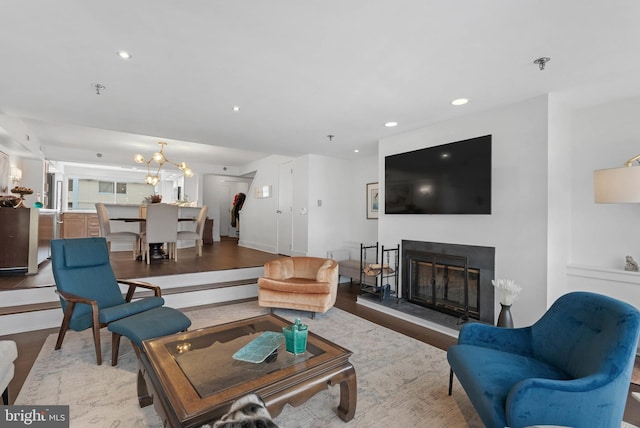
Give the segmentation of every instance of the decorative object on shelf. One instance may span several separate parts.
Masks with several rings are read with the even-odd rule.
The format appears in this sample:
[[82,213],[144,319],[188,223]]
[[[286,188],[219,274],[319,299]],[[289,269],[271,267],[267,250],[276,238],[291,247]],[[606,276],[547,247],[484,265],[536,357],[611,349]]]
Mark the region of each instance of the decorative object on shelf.
[[379,185],[376,181],[376,183],[367,183],[367,214],[366,219],[379,219]]
[[26,208],[26,205],[24,201],[24,195],[28,195],[33,194],[33,190],[30,188],[22,186],[16,186],[11,189],[11,193],[20,195],[20,200],[18,204],[13,207],[16,208],[20,208],[18,207]]
[[37,193],[37,199],[35,203],[34,204],[34,208],[43,208],[43,204],[41,200],[41,194],[39,193]]
[[232,359],[258,364],[264,362],[273,362],[277,357],[277,353],[278,347],[283,343],[284,338],[282,333],[267,331],[244,346],[232,355]]
[[626,256],[625,272],[626,271],[638,272],[639,271],[639,267],[637,262],[635,261],[634,260],[632,256]]
[[283,332],[285,339],[285,343],[286,351],[294,354],[295,355],[306,353],[307,338],[308,334],[308,326],[301,323],[301,318],[296,318],[294,324],[283,328]]
[[[172,164],[182,171],[183,175],[187,177],[193,177],[193,172],[185,162],[176,163],[170,160],[164,155],[163,151],[167,143],[165,142],[157,142],[161,147],[159,152],[155,152],[149,160],[145,160],[144,156],[137,154],[133,157],[136,163],[144,163],[147,165],[148,171],[145,182],[154,186],[160,182],[160,178],[159,176],[162,166],[166,163]],[[153,162],[157,163],[157,169],[153,175],[151,171],[151,163]]]
[[0,207],[5,207],[14,208],[20,204],[22,200],[18,197],[9,195],[0,195]]
[[510,310],[511,306],[518,298],[522,288],[512,280],[506,279],[497,279],[491,281],[497,291],[501,306],[501,310],[498,319],[497,326],[501,327],[514,328],[513,319]]
[[150,195],[144,198],[144,202],[147,204],[152,203],[161,203],[162,199],[162,195],[154,194],[152,195]]

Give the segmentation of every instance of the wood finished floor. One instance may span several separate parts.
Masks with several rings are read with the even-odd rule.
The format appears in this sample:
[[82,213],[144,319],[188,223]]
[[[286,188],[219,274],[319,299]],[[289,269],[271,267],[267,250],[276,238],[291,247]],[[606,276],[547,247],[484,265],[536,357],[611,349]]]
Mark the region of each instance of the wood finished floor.
[[[197,257],[195,248],[178,249],[178,262],[164,260],[148,265],[140,261],[133,261],[131,252],[112,252],[110,256],[114,272],[117,278],[126,279],[170,275],[263,266],[265,262],[282,257],[278,255],[243,247],[237,245],[238,239],[224,238],[211,245],[203,245],[203,257]],[[38,275],[0,275],[0,290],[9,290],[48,286],[55,285],[49,259],[41,264]]]
[[[357,304],[358,286],[346,283],[339,286],[336,307],[368,320],[444,350],[455,343],[455,339],[431,330],[393,317]],[[208,265],[210,271],[212,265],[223,266],[227,269],[240,267],[262,265],[265,261],[280,257],[272,254],[258,252],[240,247],[233,248],[236,244],[233,239],[211,246],[205,247],[205,259],[207,254],[215,254],[215,259],[208,262],[188,261],[188,253],[182,258],[180,253],[178,264],[191,264],[195,266]],[[13,403],[46,339],[51,333],[57,333],[57,329],[46,329],[32,332],[1,336],[0,340],[13,340],[17,342],[19,357],[16,363],[16,370],[14,378],[10,386],[10,403]],[[631,397],[631,392],[640,392],[640,385],[631,384],[627,401],[624,420],[640,427],[640,403]],[[140,277],[139,271],[145,271],[146,267],[141,267],[142,263],[135,264],[131,263],[134,267],[128,269],[122,268],[122,274],[130,271],[129,277]],[[120,260],[120,254],[114,260],[114,270],[121,269],[117,266],[122,264],[127,265],[127,258]],[[640,379],[640,362],[636,361],[634,379]],[[157,272],[171,269],[157,266],[151,266],[155,275],[162,275]],[[448,373],[443,373],[442,382],[448,382]],[[7,278],[0,278],[0,283]],[[188,252],[188,249],[180,251]]]

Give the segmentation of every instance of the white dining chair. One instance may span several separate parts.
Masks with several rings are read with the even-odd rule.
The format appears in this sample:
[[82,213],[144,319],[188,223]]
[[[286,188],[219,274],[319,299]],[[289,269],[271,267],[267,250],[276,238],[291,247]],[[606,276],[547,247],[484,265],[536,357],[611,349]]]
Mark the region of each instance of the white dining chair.
[[177,241],[190,240],[195,240],[196,248],[196,252],[198,256],[202,256],[203,246],[203,234],[205,223],[207,216],[208,207],[205,204],[200,210],[197,218],[196,223],[195,231],[178,231]]
[[131,242],[133,247],[133,259],[135,260],[139,254],[140,248],[140,234],[129,231],[111,232],[109,213],[103,203],[95,203],[101,235],[101,236],[105,238],[110,252],[111,250],[111,242],[117,241],[118,242]]
[[148,264],[150,264],[150,244],[167,243],[167,252],[170,259],[172,258],[177,261],[177,249],[178,219],[178,205],[173,205],[156,203],[147,205],[145,230],[141,235],[143,254]]

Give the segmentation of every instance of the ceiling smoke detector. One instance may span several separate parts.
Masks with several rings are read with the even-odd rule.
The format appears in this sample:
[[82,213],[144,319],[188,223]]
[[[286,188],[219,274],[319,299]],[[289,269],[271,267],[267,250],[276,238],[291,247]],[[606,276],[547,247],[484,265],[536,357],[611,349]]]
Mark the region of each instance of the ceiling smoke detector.
[[545,68],[546,63],[550,61],[550,58],[548,57],[542,57],[535,60],[534,59],[534,64],[536,64],[538,65],[540,70],[544,70]]

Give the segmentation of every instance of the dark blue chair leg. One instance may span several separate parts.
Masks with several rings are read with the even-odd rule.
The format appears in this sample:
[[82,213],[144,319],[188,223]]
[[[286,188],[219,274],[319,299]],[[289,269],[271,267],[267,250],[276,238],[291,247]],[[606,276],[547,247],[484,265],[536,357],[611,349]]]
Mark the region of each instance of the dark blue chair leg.
[[3,405],[7,405],[9,404],[9,400],[8,387],[3,391],[2,395]]
[[452,395],[452,391],[453,375],[453,371],[450,367],[449,382],[449,386],[448,395],[450,396]]

